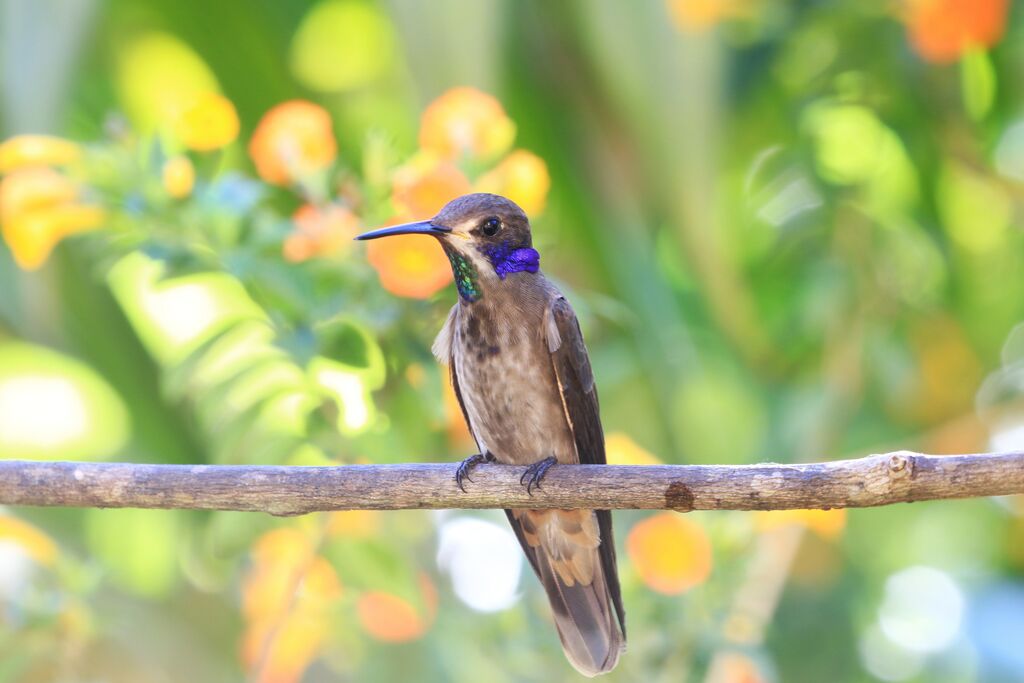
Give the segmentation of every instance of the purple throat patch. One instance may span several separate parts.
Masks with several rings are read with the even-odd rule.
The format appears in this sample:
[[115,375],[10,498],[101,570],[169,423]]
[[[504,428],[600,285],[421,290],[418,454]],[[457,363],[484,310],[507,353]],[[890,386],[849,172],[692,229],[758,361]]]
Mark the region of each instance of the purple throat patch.
[[500,279],[504,279],[509,274],[522,271],[533,273],[538,272],[540,256],[538,251],[532,248],[520,248],[509,252],[502,250],[492,255],[492,262]]

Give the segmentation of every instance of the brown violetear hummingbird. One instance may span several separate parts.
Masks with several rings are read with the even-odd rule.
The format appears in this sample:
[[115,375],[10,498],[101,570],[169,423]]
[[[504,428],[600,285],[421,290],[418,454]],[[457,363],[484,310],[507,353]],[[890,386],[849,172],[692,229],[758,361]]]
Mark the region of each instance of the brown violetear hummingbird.
[[[455,393],[480,452],[459,464],[454,479],[461,488],[473,467],[486,461],[529,466],[521,481],[532,493],[552,464],[605,464],[606,458],[597,394],[586,348],[574,311],[558,289],[539,270],[539,253],[533,249],[529,219],[514,202],[494,194],[470,194],[451,201],[433,219],[376,230],[357,237],[363,240],[406,234],[421,234],[436,237],[451,262],[459,297],[432,347],[436,358],[449,367]],[[592,676],[612,670],[626,644],[624,612],[617,573],[610,511],[519,509],[505,511],[525,554],[546,591],[566,657],[579,672]]]

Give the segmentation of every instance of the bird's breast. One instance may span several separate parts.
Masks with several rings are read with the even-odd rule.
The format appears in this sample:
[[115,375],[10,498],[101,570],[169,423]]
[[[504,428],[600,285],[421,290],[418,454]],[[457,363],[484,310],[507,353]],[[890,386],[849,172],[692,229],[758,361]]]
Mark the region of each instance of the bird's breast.
[[484,307],[472,306],[463,312],[454,331],[452,352],[454,367],[472,432],[481,450],[491,452],[499,461],[514,464],[528,464],[553,455],[561,462],[577,462],[575,447],[565,416],[560,393],[543,334],[542,314],[531,316],[520,311],[515,319],[500,318]]

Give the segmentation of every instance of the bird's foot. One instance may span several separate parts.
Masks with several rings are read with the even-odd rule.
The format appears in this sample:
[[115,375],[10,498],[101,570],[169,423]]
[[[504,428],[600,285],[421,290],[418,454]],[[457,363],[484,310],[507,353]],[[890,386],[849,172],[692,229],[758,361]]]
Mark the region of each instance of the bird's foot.
[[529,465],[520,480],[520,484],[526,486],[528,494],[532,496],[532,492],[533,488],[541,489],[541,481],[550,467],[557,463],[555,456],[550,456],[542,460]]
[[476,454],[467,458],[460,463],[457,467],[454,479],[461,490],[465,493],[464,480],[473,481],[469,476],[470,471],[477,465],[484,463],[493,463],[497,459],[489,452],[482,454]]

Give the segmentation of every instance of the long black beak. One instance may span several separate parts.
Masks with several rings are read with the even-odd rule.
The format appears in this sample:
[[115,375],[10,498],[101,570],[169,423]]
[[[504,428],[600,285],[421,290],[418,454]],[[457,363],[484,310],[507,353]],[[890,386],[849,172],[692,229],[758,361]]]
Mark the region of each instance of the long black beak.
[[430,220],[426,220],[387,227],[367,232],[357,236],[355,240],[369,240],[393,235],[412,234],[424,234],[438,236],[447,234],[451,232],[450,228],[445,227],[433,224]]

